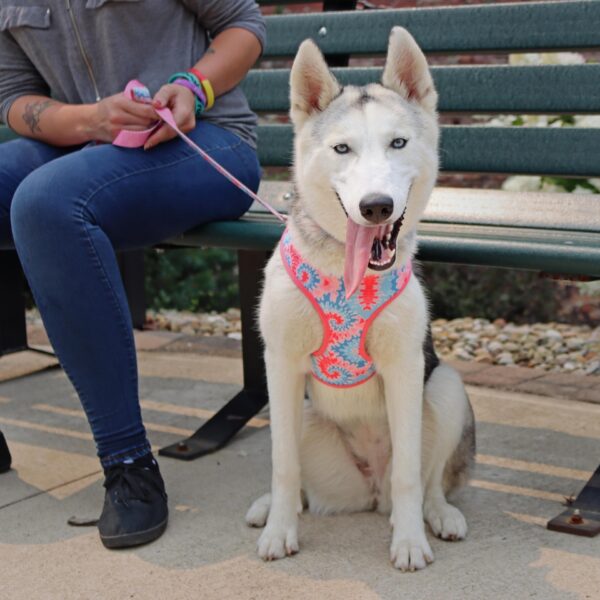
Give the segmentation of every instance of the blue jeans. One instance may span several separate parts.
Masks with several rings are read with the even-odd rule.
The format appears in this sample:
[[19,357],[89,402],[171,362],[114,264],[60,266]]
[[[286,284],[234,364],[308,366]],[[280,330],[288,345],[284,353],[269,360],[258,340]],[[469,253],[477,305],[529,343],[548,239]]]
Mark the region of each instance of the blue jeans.
[[[52,344],[66,373],[76,389],[91,427],[102,464],[106,467],[125,458],[135,458],[148,453],[149,447],[139,407],[137,365],[130,313],[115,256],[115,250],[140,248],[154,244],[199,224],[214,220],[237,219],[249,208],[251,200],[178,139],[162,144],[147,152],[140,149],[123,149],[108,145],[89,145],[82,148],[56,148],[28,138],[0,144],[0,248],[16,248]],[[260,169],[255,151],[233,133],[201,121],[189,137],[254,191],[259,187]]]

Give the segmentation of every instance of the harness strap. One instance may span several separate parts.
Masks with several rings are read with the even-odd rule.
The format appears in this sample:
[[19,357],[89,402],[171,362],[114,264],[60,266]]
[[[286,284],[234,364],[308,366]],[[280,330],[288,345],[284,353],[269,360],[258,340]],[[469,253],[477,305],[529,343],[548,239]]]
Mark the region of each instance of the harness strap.
[[403,293],[412,275],[412,268],[410,260],[403,266],[385,274],[367,275],[362,280],[357,291],[349,297],[346,297],[343,278],[328,275],[307,262],[293,243],[290,230],[286,229],[280,241],[280,253],[283,264],[289,276],[296,286],[310,302],[321,321],[323,336],[319,348],[311,353],[312,374],[318,381],[333,387],[351,387],[363,383],[375,375],[375,365],[365,346],[367,334],[372,323],[386,307]]

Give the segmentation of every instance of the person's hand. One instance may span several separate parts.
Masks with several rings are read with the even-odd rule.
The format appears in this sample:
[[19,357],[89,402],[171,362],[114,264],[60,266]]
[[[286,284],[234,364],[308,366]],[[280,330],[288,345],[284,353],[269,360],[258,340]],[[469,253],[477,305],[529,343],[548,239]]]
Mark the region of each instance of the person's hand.
[[[195,96],[193,92],[184,86],[176,84],[166,84],[154,95],[153,104],[156,108],[163,108],[167,107],[172,111],[174,119],[176,123],[182,132],[186,133],[194,129],[196,125],[196,105]],[[147,150],[161,143],[175,138],[177,134],[172,128],[164,124],[147,140],[143,148]]]
[[152,127],[159,119],[152,105],[138,102],[126,98],[124,94],[120,93],[103,99],[94,105],[94,110],[90,127],[93,140],[111,143],[122,129],[140,131]]

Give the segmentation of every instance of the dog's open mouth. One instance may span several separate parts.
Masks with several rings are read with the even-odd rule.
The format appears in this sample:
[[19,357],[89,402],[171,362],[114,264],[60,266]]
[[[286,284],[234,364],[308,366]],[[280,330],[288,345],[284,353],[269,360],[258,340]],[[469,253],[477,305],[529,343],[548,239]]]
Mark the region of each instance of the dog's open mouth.
[[374,227],[358,225],[349,217],[347,221],[344,278],[347,299],[351,296],[358,288],[368,268],[378,271],[383,271],[390,268],[394,264],[396,257],[396,246],[399,233],[404,217],[404,211],[400,218],[392,224],[381,225]]
[[396,257],[396,244],[399,232],[402,225],[406,208],[399,219],[393,223],[379,227],[371,248],[371,254],[368,266],[371,270],[382,271],[387,270],[394,264]]

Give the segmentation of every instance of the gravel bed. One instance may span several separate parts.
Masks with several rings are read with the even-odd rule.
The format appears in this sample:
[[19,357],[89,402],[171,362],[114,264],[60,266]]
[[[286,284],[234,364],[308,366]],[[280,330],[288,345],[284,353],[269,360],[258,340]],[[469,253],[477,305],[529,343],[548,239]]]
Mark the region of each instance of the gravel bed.
[[438,319],[432,322],[432,331],[436,347],[441,356],[474,361],[496,365],[514,365],[537,368],[552,372],[575,373],[585,375],[600,374],[600,327],[592,330],[590,327],[555,323],[542,323],[519,325],[498,319],[492,322],[485,319],[473,318],[463,318],[451,320]]
[[[556,323],[542,323],[519,325],[498,319],[492,322],[478,318],[462,318],[451,320],[439,319],[432,321],[432,331],[436,348],[441,357],[478,362],[494,365],[533,367],[551,372],[560,372],[587,375],[600,375],[600,326],[595,329],[585,326]],[[241,318],[239,309],[232,308],[224,313],[194,313],[165,310],[147,312],[148,327],[152,329],[167,330],[188,335],[213,336],[226,336],[233,339],[241,340]],[[27,322],[41,324],[37,311],[29,311]]]
[[200,313],[182,312],[171,310],[162,310],[158,311],[148,310],[146,314],[147,322],[150,328],[167,330],[188,335],[215,336],[226,336],[234,339],[241,340],[241,314],[239,309],[233,307],[224,313]]

